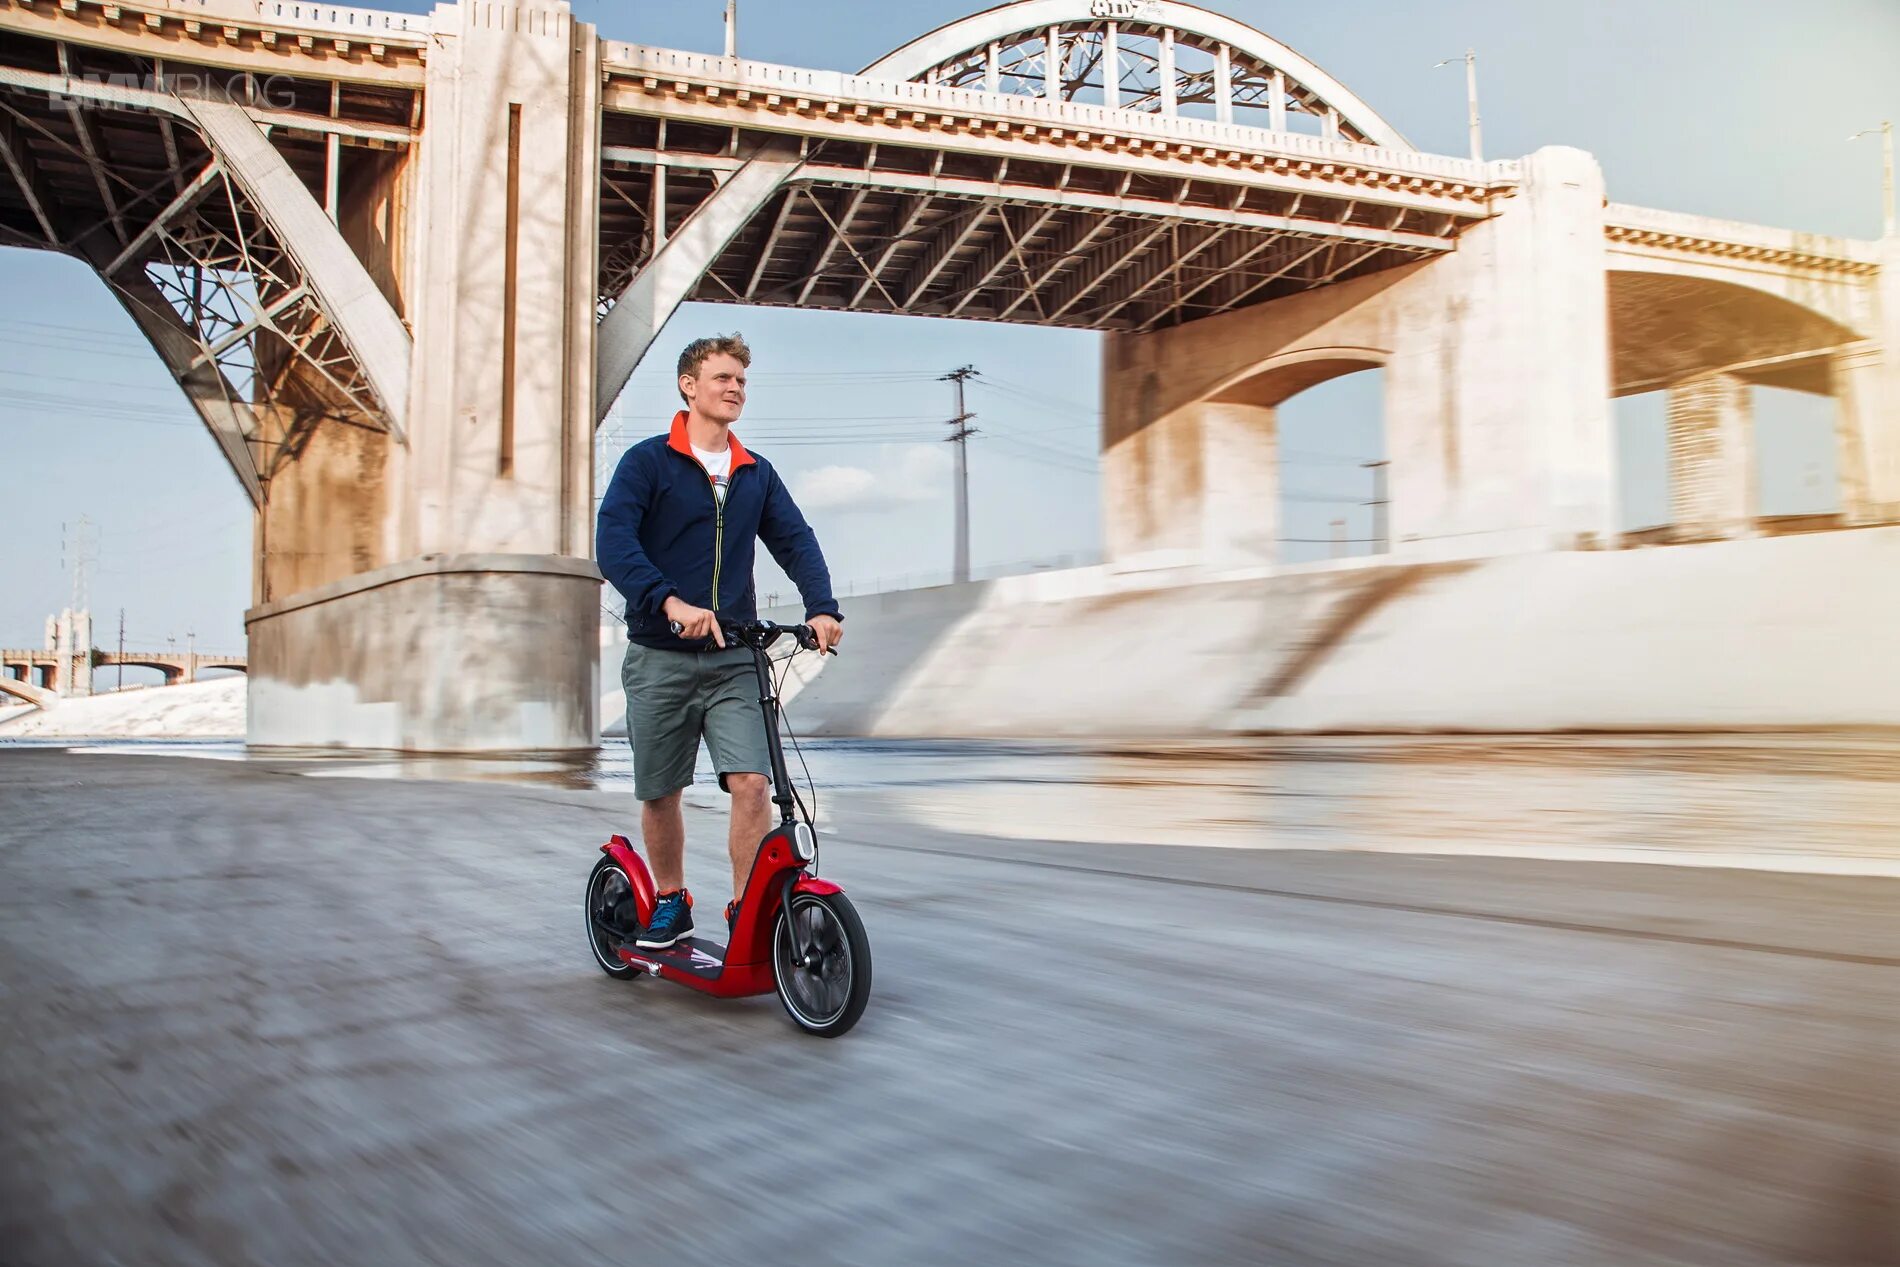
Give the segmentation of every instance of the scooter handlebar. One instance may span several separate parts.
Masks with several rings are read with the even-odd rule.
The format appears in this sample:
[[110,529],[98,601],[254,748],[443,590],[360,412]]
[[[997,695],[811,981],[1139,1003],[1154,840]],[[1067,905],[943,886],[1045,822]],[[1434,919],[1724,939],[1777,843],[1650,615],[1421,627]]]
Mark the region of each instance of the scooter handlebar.
[[[722,619],[719,623],[728,645],[756,646],[762,650],[767,648],[782,635],[791,635],[805,650],[818,650],[817,636],[808,624],[783,625],[768,621],[741,622]],[[679,621],[669,621],[669,628],[675,636],[683,635],[684,627]],[[831,647],[829,654],[836,656],[839,652]]]

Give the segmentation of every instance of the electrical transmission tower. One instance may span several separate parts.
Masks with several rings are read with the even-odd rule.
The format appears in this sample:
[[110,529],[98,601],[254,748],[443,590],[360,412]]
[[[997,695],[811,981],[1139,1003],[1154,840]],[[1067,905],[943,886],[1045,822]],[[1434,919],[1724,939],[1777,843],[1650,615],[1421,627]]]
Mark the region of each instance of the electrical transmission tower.
[[970,581],[967,440],[976,430],[966,425],[975,415],[965,408],[965,382],[979,373],[973,366],[966,365],[941,377],[939,381],[951,381],[954,385],[956,413],[948,423],[953,429],[947,440],[956,446],[956,483],[953,580],[960,583]]
[[88,516],[82,515],[75,525],[62,525],[62,555],[72,574],[69,608],[55,624],[57,650],[60,658],[58,674],[59,694],[70,697],[84,697],[91,695],[93,638],[89,609],[91,568],[97,563],[99,554],[97,529]]
[[90,574],[99,557],[98,536],[97,529],[88,516],[82,515],[74,525],[62,525],[62,552],[71,573],[70,609],[76,614],[88,610],[90,601]]

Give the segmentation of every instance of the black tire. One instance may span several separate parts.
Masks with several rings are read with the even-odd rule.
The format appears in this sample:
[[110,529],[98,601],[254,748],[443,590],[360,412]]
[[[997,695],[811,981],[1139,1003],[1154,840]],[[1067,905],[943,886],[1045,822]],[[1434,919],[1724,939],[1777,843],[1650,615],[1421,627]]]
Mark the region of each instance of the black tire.
[[[789,912],[782,908],[774,924],[772,964],[780,1001],[794,1022],[808,1033],[834,1038],[852,1029],[870,1000],[872,962],[867,936],[851,902],[842,893],[825,895],[794,893]],[[798,962],[788,928],[787,914],[798,920],[802,933],[812,941],[821,960],[815,968]]]
[[633,979],[643,975],[642,970],[620,959],[615,952],[612,938],[598,927],[596,920],[610,920],[617,904],[631,892],[631,884],[623,868],[610,856],[603,855],[590,874],[583,906],[585,932],[596,963],[609,976],[622,980]]

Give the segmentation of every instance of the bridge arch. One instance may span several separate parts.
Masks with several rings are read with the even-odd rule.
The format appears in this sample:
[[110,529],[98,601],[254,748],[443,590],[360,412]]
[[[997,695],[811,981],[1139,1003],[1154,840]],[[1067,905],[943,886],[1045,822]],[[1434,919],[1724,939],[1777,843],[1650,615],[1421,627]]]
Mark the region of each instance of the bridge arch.
[[50,707],[57,699],[55,693],[18,679],[0,675],[0,695],[10,696],[23,702],[36,705],[44,709]]
[[[1033,85],[1032,64],[1039,55],[1045,63],[1052,30],[1062,63],[1077,72],[1059,78],[1058,101],[1107,88],[1100,69],[1125,38],[1135,69],[1112,77],[1130,93],[1116,104],[1134,112],[1176,114],[1182,103],[1213,103],[1217,122],[1243,122],[1285,131],[1291,117],[1310,116],[1326,138],[1395,151],[1407,162],[1417,151],[1401,134],[1341,83],[1293,50],[1245,24],[1179,0],[1013,0],[935,29],[890,52],[860,73],[865,77],[990,91],[991,48],[1011,50],[1018,73],[995,76],[994,91],[1017,91]],[[733,171],[620,287],[597,328],[596,423],[604,419],[628,378],[678,306],[692,294],[723,249],[802,176],[805,152],[787,136],[766,143]],[[1088,236],[1047,252],[1059,259],[1093,243]],[[1176,64],[1183,49],[1212,63],[1204,70]],[[900,239],[913,228],[900,218],[890,224],[890,239]],[[1190,251],[1203,250],[1216,239],[1211,233]]]
[[[1359,372],[1383,370],[1391,354],[1380,347],[1324,343],[1285,349],[1241,367],[1182,397],[1170,396],[1157,369],[1141,372],[1121,398],[1122,408],[1110,407],[1112,431],[1103,473],[1105,502],[1115,509],[1105,526],[1111,557],[1190,560],[1218,568],[1272,565],[1281,561],[1288,541],[1325,527],[1326,517],[1315,518],[1313,504],[1326,500],[1299,480],[1291,491],[1282,487],[1283,456],[1280,406],[1310,389]],[[1335,510],[1369,504],[1370,498],[1357,494],[1330,502]],[[1383,403],[1376,418],[1380,435],[1385,429]],[[1302,505],[1288,507],[1289,495]]]
[[1606,274],[1610,325],[1612,395],[1623,396],[1669,387],[1707,374],[1730,371],[1774,385],[1823,394],[1830,393],[1828,361],[1867,337],[1842,321],[1835,305],[1818,306],[1758,285],[1665,266],[1644,269],[1613,260]]
[[1219,382],[1206,396],[1206,400],[1271,408],[1316,385],[1351,373],[1384,367],[1391,355],[1383,349],[1357,346],[1320,346],[1281,351]]
[[[1183,104],[1211,105],[1221,122],[1248,121],[1287,131],[1289,116],[1310,115],[1324,134],[1391,149],[1413,149],[1400,132],[1332,76],[1290,48],[1242,22],[1178,0],[1016,0],[942,25],[871,64],[861,73],[880,78],[922,80],[947,86],[1031,94],[1062,100],[1082,100],[1146,112],[1173,113]],[[1202,55],[1211,65],[1183,69],[1177,62],[1183,49]],[[1051,47],[1058,74],[1050,84]]]

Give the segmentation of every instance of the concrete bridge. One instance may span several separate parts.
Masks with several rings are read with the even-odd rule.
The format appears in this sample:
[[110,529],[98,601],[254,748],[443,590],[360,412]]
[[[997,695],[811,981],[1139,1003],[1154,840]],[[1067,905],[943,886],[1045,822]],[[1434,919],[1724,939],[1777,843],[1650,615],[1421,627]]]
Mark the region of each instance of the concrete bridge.
[[0,241],[78,255],[110,285],[194,404],[256,510],[255,605],[249,613],[252,741],[442,750],[591,746],[597,577],[591,565],[592,430],[679,303],[692,299],[1059,325],[1104,331],[1106,542],[1113,562],[1180,559],[1216,568],[1270,564],[1277,527],[1276,405],[1343,372],[1384,367],[1393,553],[1397,561],[1618,546],[1611,397],[1667,388],[1677,525],[1685,537],[1747,534],[1756,519],[1747,384],[1769,382],[1834,398],[1848,522],[1900,518],[1900,242],[1863,243],[1611,204],[1596,160],[1574,149],[1490,162],[1420,153],[1351,90],[1268,35],[1204,9],[1163,0],[1018,0],[930,31],[855,75],[604,41],[554,0],[462,0],[423,17],[273,0],[6,0],[0,27]]

